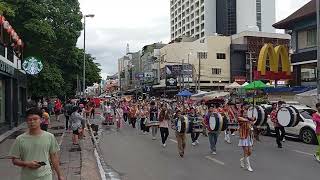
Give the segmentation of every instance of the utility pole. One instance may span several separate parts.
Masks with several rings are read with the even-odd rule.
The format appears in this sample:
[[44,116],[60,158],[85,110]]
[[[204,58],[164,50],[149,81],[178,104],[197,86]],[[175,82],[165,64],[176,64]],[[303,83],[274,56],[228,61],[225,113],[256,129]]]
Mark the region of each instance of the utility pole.
[[190,88],[190,78],[189,80],[190,74],[190,59],[189,61],[190,57],[190,53],[188,53],[188,75],[187,73],[188,79],[188,91]]
[[[253,82],[253,61],[252,54],[255,52],[247,52],[247,60],[249,60],[249,64],[250,68],[249,66],[250,70],[249,81],[252,82]],[[249,54],[249,58],[248,56]]]
[[316,0],[317,19],[317,61],[318,59],[317,64],[317,94],[318,102],[320,102],[320,0]]
[[182,77],[183,89],[185,88],[185,74],[184,63],[184,59],[182,59],[182,72],[181,70],[182,74]]
[[198,64],[199,62],[198,71],[198,90],[200,93],[201,87],[200,87],[201,73],[201,52],[198,52],[198,62],[199,60]]

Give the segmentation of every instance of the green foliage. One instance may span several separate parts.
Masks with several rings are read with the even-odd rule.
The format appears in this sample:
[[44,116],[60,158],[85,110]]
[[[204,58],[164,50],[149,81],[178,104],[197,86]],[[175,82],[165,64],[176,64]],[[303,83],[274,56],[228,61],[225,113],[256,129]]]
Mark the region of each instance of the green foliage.
[[[30,95],[37,96],[51,96],[55,95],[59,96],[70,95],[74,95],[76,90],[77,81],[77,74],[81,79],[83,70],[83,50],[76,47],[76,44],[82,29],[82,13],[81,13],[78,0],[0,0],[0,12],[3,11],[5,16],[25,43],[24,57],[35,56],[40,58],[44,65],[44,69],[36,76],[28,78],[29,91]],[[94,58],[89,54],[86,55],[86,85],[91,85],[95,82],[99,82],[101,78],[99,65],[94,63]]]

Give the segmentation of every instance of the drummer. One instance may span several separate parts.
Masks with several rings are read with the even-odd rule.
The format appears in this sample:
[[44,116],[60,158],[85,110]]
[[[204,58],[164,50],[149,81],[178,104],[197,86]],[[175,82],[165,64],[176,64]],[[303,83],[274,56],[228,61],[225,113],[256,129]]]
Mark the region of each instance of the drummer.
[[204,124],[208,130],[208,134],[210,149],[212,155],[216,155],[217,154],[216,151],[216,145],[220,132],[216,131],[210,131],[209,122],[210,117],[214,114],[212,113],[217,113],[217,108],[216,110],[213,104],[212,104],[210,105],[209,106],[209,110],[207,114],[205,115],[204,120]]
[[193,132],[193,126],[197,124],[198,120],[198,116],[199,117],[196,113],[196,111],[192,106],[190,109],[190,114],[189,112],[188,118],[190,123],[191,131],[191,135],[192,145],[194,146],[198,144],[199,144],[198,137],[199,139],[200,132]]
[[281,107],[281,103],[279,100],[278,105],[275,103],[272,104],[272,112],[270,114],[271,121],[273,122],[275,128],[276,136],[276,140],[278,147],[278,148],[282,148],[282,143],[280,142],[284,139],[285,135],[285,128],[279,124],[277,116],[277,112],[278,112],[280,105]]

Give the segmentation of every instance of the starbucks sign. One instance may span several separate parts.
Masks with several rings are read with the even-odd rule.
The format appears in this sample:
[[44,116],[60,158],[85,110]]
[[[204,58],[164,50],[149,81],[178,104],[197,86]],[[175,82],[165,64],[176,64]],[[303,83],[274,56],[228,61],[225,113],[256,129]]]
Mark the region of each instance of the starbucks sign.
[[27,57],[29,58],[25,59],[24,63],[22,65],[23,69],[25,70],[27,74],[34,75],[38,74],[43,69],[43,65],[42,62],[34,57]]

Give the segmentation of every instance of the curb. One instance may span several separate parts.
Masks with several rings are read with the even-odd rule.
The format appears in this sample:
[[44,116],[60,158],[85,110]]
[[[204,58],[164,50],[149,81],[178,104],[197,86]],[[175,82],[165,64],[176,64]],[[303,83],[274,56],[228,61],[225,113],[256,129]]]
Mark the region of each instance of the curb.
[[[99,150],[98,142],[97,142],[92,130],[91,125],[88,119],[87,122],[87,126],[88,126],[94,147],[94,154],[96,159],[97,165],[98,166],[101,178],[101,180],[119,180],[121,179],[119,174],[110,168],[109,167],[105,167],[107,166],[105,162],[100,157],[98,152]],[[108,168],[108,172],[105,171],[104,168]]]
[[0,143],[7,139],[8,137],[17,131],[22,130],[20,129],[24,129],[23,128],[26,124],[25,122],[21,124],[17,127],[15,127],[8,131],[0,135]]

